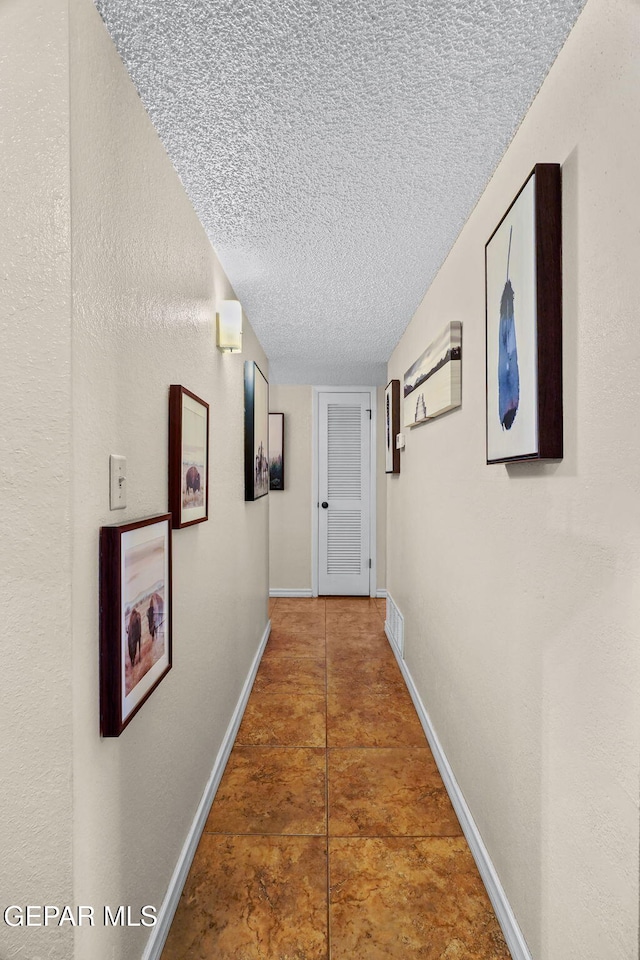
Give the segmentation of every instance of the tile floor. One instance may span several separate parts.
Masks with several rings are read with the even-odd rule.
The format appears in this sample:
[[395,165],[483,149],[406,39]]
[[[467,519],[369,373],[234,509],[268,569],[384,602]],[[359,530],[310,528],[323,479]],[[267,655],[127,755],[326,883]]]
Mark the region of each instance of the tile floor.
[[362,598],[323,598],[311,600],[270,600],[272,630],[231,756],[213,804],[161,960],[507,960],[510,956],[383,629],[385,601]]

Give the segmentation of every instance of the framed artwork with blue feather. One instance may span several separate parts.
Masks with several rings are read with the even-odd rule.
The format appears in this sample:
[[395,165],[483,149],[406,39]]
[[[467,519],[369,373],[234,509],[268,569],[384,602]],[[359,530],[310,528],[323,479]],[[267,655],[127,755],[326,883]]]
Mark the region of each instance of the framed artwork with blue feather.
[[516,196],[485,247],[486,305],[486,420],[487,464],[528,460],[562,459],[563,454],[562,373],[562,269],[561,170],[559,164],[537,164]]

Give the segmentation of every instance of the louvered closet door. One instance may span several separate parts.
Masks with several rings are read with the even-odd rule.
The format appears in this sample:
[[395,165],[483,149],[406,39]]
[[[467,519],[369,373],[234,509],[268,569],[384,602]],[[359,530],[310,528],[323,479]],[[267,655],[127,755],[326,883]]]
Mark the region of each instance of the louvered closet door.
[[318,406],[319,420],[319,593],[329,595],[369,595],[370,426],[369,411],[370,395],[357,393],[320,393]]

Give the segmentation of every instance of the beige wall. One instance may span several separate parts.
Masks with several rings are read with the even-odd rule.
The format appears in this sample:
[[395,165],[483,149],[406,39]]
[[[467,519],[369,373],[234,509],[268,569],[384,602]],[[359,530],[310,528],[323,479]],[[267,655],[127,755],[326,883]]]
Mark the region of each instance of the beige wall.
[[[270,590],[312,590],[312,525],[314,513],[312,498],[312,422],[313,388],[309,386],[275,385],[270,386],[270,410],[285,413],[285,491],[269,494],[270,525]],[[386,484],[384,450],[384,425],[383,416],[384,388],[377,390],[377,433],[376,440],[377,462],[377,508],[376,513],[377,535],[377,589],[384,589],[386,582]]]
[[[2,427],[0,431],[0,584],[0,643],[3,651],[0,696],[0,905],[33,904],[72,902],[71,853],[71,753],[72,747],[71,662],[71,440],[70,417],[71,391],[70,253],[69,246],[68,16],[66,0],[25,0],[0,4],[0,90],[0,155],[2,159],[2,227],[0,234],[0,331]],[[71,931],[28,929],[29,949],[25,949],[25,929],[11,929],[0,921],[0,954],[4,960],[25,956],[69,960]]]
[[[463,409],[408,432],[400,479],[388,485],[389,588],[405,617],[407,661],[536,960],[635,960],[638,955],[639,578],[640,453],[633,416],[638,404],[640,341],[636,286],[640,254],[638,170],[640,151],[640,12],[633,0],[590,0],[509,149],[390,361],[389,377],[400,377],[445,321],[463,321]],[[563,165],[565,458],[556,463],[485,466],[484,244],[535,162],[560,161]]]
[[[254,359],[268,372],[265,356],[246,322],[243,356],[221,355],[215,347],[215,300],[233,295],[204,232],[161,145],[96,10],[88,0],[71,0],[71,172],[74,321],[73,339],[74,495],[74,887],[78,903],[160,904],[267,622],[268,560],[268,502],[244,503],[243,360]],[[168,387],[180,382],[211,404],[209,522],[173,532],[173,669],[119,739],[101,741],[98,729],[97,613],[98,609],[98,527],[167,510]],[[148,931],[80,930],[77,956],[85,960],[138,959]],[[128,459],[128,508],[116,516],[108,510],[108,454],[121,453]]]
[[270,410],[285,413],[285,490],[269,493],[270,535],[269,555],[270,559],[269,585],[271,589],[311,590],[312,583],[311,562],[311,530],[312,518],[311,501],[312,485],[311,472],[312,386],[270,385]]
[[[0,61],[3,164],[6,203],[0,246],[7,283],[2,285],[3,404],[7,419],[2,434],[2,626],[5,651],[0,709],[1,744],[0,897],[2,904],[91,904],[99,912],[103,905],[160,905],[267,622],[268,560],[268,502],[243,502],[243,360],[256,358],[266,372],[266,358],[247,323],[242,357],[222,356],[214,346],[215,300],[233,293],[91,0],[30,0],[0,5],[4,53]],[[209,522],[173,533],[173,668],[119,739],[101,740],[99,731],[98,660],[98,539],[100,526],[167,511],[168,387],[180,382],[211,403]],[[139,960],[149,929],[83,928],[76,931],[34,928],[11,930],[0,922],[1,956],[85,960]],[[109,453],[127,456],[128,505],[125,511],[109,512]]]

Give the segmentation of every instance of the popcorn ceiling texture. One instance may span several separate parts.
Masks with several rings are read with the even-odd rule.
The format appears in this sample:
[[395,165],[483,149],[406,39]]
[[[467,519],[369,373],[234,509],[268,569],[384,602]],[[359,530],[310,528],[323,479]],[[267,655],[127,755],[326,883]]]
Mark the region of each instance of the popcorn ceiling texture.
[[[95,0],[187,192],[270,359],[272,383],[385,383],[386,361],[483,190],[580,11],[585,0],[361,0],[194,0]],[[540,155],[539,161],[562,160]]]

